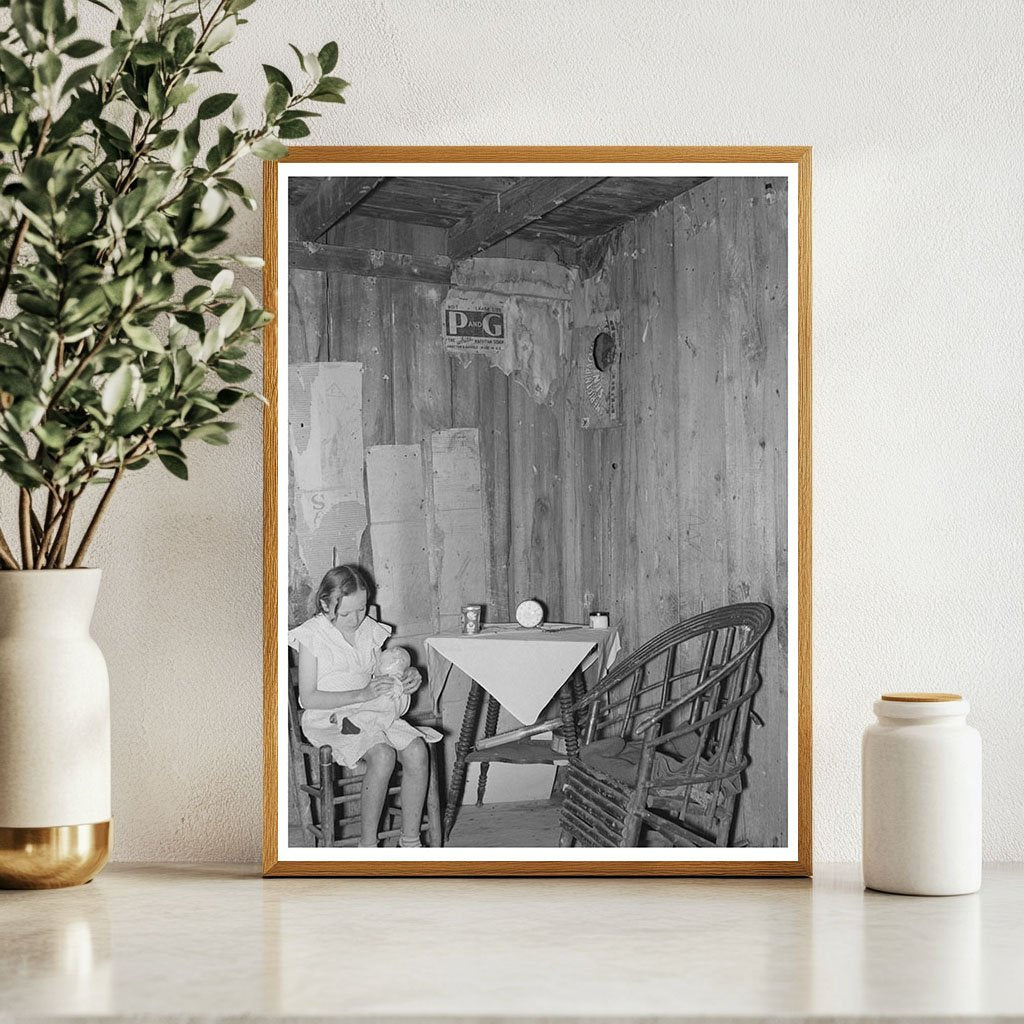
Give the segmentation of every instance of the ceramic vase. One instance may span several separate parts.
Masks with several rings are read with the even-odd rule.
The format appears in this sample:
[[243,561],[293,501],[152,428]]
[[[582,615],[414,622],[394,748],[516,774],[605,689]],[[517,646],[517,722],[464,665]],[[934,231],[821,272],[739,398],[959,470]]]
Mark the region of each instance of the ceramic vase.
[[102,573],[98,568],[30,571],[0,571],[0,888],[52,888],[81,884],[93,878],[108,860],[110,839],[110,727],[108,678],[105,660],[89,631]]
[[863,811],[863,869],[865,885],[873,889],[909,895],[957,895],[975,892],[980,886],[982,866],[981,817],[981,741],[978,732],[967,725],[968,702],[955,694],[933,693],[887,694],[873,705],[877,719],[864,733],[862,755]]

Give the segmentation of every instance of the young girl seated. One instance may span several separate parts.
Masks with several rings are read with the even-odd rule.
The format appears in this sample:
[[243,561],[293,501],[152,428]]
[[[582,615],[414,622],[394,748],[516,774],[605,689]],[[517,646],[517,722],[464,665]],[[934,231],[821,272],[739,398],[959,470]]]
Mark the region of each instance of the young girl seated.
[[429,775],[426,742],[437,742],[442,736],[433,729],[415,727],[401,718],[422,679],[416,669],[409,667],[397,678],[376,673],[378,657],[392,629],[366,616],[369,584],[360,567],[345,565],[327,571],[316,595],[317,614],[288,633],[288,644],[298,652],[299,701],[304,710],[300,727],[312,745],[331,745],[335,762],[350,768],[363,761],[366,767],[361,796],[361,846],[376,846],[381,816],[397,755],[403,766],[401,786],[402,828],[401,847],[417,847]]

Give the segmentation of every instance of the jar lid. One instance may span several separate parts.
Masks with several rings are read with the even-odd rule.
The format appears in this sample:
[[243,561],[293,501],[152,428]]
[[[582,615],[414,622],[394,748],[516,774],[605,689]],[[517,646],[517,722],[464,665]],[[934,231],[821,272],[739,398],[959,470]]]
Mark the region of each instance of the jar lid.
[[923,703],[958,701],[963,700],[960,694],[936,692],[906,692],[904,693],[887,693],[881,695],[881,700],[886,701],[900,702]]
[[874,711],[877,716],[889,719],[919,720],[966,716],[970,711],[968,702],[958,695],[949,693],[890,693],[882,696],[880,700],[874,701]]

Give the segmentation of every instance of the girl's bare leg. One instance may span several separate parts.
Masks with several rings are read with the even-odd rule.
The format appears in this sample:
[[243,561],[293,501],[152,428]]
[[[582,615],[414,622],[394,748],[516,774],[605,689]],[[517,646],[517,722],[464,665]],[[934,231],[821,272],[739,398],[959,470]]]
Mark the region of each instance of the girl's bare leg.
[[418,843],[425,799],[429,778],[429,760],[425,742],[418,737],[404,749],[398,752],[403,768],[401,780],[402,841],[408,843],[414,841]]
[[379,827],[388,787],[396,762],[396,751],[391,747],[381,743],[370,748],[364,755],[366,769],[361,790],[361,829],[360,846],[369,847],[376,847]]

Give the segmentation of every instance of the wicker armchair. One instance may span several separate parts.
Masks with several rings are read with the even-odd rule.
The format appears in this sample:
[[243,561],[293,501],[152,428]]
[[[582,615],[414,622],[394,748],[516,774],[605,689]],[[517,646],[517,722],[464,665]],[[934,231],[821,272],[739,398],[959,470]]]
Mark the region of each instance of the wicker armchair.
[[666,630],[615,666],[598,686],[574,706],[583,737],[578,756],[570,756],[561,815],[561,846],[632,847],[644,845],[719,847],[730,845],[736,808],[744,783],[743,774],[750,762],[747,750],[752,700],[760,684],[759,656],[774,615],[766,604],[744,603],[705,612]]

